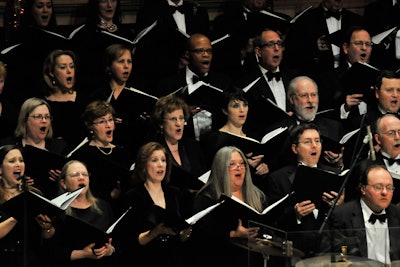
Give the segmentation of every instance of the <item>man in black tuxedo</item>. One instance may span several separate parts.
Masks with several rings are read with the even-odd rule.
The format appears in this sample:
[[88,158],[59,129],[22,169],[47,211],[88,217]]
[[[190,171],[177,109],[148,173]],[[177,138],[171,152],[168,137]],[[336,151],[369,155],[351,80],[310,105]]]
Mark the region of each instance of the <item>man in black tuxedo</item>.
[[363,25],[363,17],[347,9],[342,7],[344,1],[332,0],[322,0],[319,6],[309,10],[298,19],[294,24],[292,30],[288,33],[286,47],[287,58],[290,59],[289,65],[303,70],[308,75],[314,78],[317,73],[321,73],[339,66],[340,47],[332,43],[327,42],[326,37],[331,34],[339,30],[345,30],[353,25]]
[[144,1],[138,12],[135,27],[135,32],[138,33],[145,28],[157,21],[157,25],[145,36],[137,44],[133,60],[133,79],[139,84],[143,84],[147,88],[147,92],[150,93],[159,80],[169,76],[177,72],[179,68],[179,64],[184,52],[187,39],[191,35],[195,33],[201,33],[209,36],[211,30],[210,25],[208,10],[196,2],[181,0],[174,0],[170,1],[164,0],[153,0],[151,1]]
[[[215,70],[227,74],[233,79],[258,66],[253,52],[254,46],[254,38],[257,33],[264,28],[269,27],[284,34],[291,18],[286,14],[275,12],[271,7],[269,1],[265,0],[244,0],[238,1],[232,0],[224,3],[222,9],[222,13],[213,19],[212,26],[212,39],[217,39],[229,34],[229,38],[225,39],[220,43],[214,45],[215,52],[214,65]],[[283,19],[275,18],[271,15],[277,15]]]
[[223,91],[232,90],[234,86],[232,80],[226,75],[212,71],[211,66],[213,55],[213,49],[210,40],[207,36],[200,34],[193,34],[188,40],[185,55],[188,59],[188,65],[177,73],[169,76],[159,82],[157,89],[156,97],[174,93],[182,97],[191,108],[191,117],[187,123],[185,129],[185,135],[193,137],[200,142],[203,136],[222,127],[225,122],[226,118],[220,109],[221,103],[223,99]]
[[[287,194],[293,191],[292,185],[295,178],[297,167],[299,165],[304,165],[310,167],[314,167],[332,171],[339,173],[342,167],[341,162],[341,157],[334,158],[335,167],[329,167],[320,163],[320,158],[322,151],[322,144],[320,134],[316,125],[311,123],[304,123],[296,126],[290,131],[290,140],[292,153],[296,156],[297,162],[283,167],[271,173],[267,188],[267,196],[272,204]],[[271,210],[275,216],[277,227],[286,231],[314,231],[318,230],[329,208],[330,200],[337,196],[337,192],[330,191],[322,194],[323,201],[327,204],[317,209],[315,204],[306,199],[303,201],[296,203],[294,199],[284,202],[284,206],[278,210]],[[308,257],[314,256],[317,251],[317,240],[313,233],[306,233],[292,236],[298,241],[293,240],[293,245],[303,251]],[[340,205],[344,199],[344,194],[337,203]]]
[[277,106],[284,111],[290,111],[290,103],[286,96],[287,87],[290,80],[298,75],[298,73],[287,68],[281,64],[283,58],[284,44],[282,39],[279,33],[270,29],[263,29],[256,37],[254,41],[255,48],[254,51],[258,61],[258,67],[252,71],[238,78],[235,83],[237,87],[242,88],[249,105],[249,111],[245,127],[247,127],[250,132],[254,132],[256,136],[262,136],[265,132],[266,128],[272,123],[277,122],[277,117],[273,116],[263,116],[268,114],[267,106],[269,105],[267,99],[271,100]]
[[347,202],[340,206],[336,207],[332,215],[330,223],[332,236],[327,237],[327,246],[333,245],[333,251],[340,251],[341,246],[347,246],[347,254],[353,256],[361,257],[375,260],[388,265],[392,262],[400,259],[400,242],[399,238],[400,214],[400,207],[391,203],[394,191],[393,180],[390,174],[383,165],[376,164],[372,164],[364,170],[359,181],[359,192],[361,196],[354,200]]
[[[339,66],[335,68],[318,75],[316,79],[315,79],[320,89],[320,104],[322,109],[333,109],[340,110],[341,113],[348,112],[350,108],[359,104],[362,97],[358,94],[349,93],[357,90],[346,84],[347,79],[352,77],[348,77],[351,66],[357,62],[362,63],[370,63],[370,59],[373,50],[371,34],[363,26],[351,26],[343,32],[342,49],[341,60]],[[367,73],[361,73],[360,77],[354,77],[358,82],[360,78],[366,80]],[[361,88],[368,92],[369,88]],[[337,116],[341,116],[338,113]]]

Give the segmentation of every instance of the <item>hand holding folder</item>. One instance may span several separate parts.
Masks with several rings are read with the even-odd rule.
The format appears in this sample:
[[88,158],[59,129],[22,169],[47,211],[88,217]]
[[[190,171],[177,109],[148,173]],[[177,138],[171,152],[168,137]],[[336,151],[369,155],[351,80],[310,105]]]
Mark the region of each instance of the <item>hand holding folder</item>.
[[21,193],[17,196],[12,198],[6,202],[0,205],[0,210],[10,216],[15,218],[19,221],[25,218],[29,220],[34,219],[37,215],[42,214],[52,217],[62,214],[77,196],[80,194],[84,187],[83,187],[71,192],[67,192],[55,198],[50,200],[35,192],[31,190],[26,191]]
[[63,223],[63,229],[68,231],[68,236],[69,242],[75,244],[75,246],[80,247],[86,246],[90,244],[95,243],[93,249],[100,248],[105,245],[108,241],[108,239],[112,237],[112,232],[116,226],[131,209],[133,207],[129,207],[123,214],[108,227],[105,231],[100,229],[95,226],[88,223],[78,218],[68,215],[65,216]]
[[349,170],[345,170],[340,173],[337,173],[325,170],[319,168],[315,168],[302,165],[298,165],[293,183],[294,197],[296,202],[301,202],[307,200],[311,200],[311,202],[315,204],[317,208],[321,208],[324,205],[326,205],[322,198],[323,193],[333,191],[338,192],[343,182],[344,178],[348,171]]

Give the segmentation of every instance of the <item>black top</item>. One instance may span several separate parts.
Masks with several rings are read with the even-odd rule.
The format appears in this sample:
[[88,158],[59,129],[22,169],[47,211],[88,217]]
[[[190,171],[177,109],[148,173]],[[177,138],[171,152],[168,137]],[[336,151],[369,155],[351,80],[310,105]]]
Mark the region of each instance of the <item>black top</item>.
[[89,173],[91,173],[90,181],[91,192],[96,196],[112,202],[118,209],[118,201],[111,199],[111,191],[115,188],[121,188],[122,192],[128,191],[129,186],[130,172],[129,170],[133,162],[130,161],[131,156],[129,150],[120,146],[115,146],[112,150],[109,148],[102,148],[90,145],[87,143],[71,155],[70,159],[75,159],[84,162],[87,166]]
[[82,122],[81,121],[81,115],[83,112],[86,104],[86,98],[83,93],[77,92],[77,96],[75,101],[67,101],[65,102],[46,100],[49,105],[51,109],[51,113],[53,118],[52,123],[53,133],[53,137],[59,139],[64,139],[68,146],[68,150],[70,151],[83,140],[86,135],[86,132]]
[[201,146],[199,142],[193,139],[189,138],[184,138],[179,141],[178,149],[181,160],[181,165],[174,159],[170,150],[166,143],[165,139],[159,139],[160,143],[164,145],[168,152],[171,156],[172,160],[172,169],[170,183],[172,185],[181,188],[179,189],[193,190],[198,191],[204,184],[197,178],[206,172],[209,168],[205,158],[204,150]]
[[[70,267],[88,266],[88,265],[97,267],[104,266],[111,266],[116,263],[114,256],[104,257],[99,260],[87,259],[83,259],[72,261],[69,259],[73,250],[81,250],[95,240],[88,241],[82,233],[76,229],[70,229],[68,224],[64,222],[67,217],[60,217],[56,223],[55,221],[55,226],[56,230],[53,238],[49,239],[46,245],[50,259],[50,263],[57,266]],[[95,209],[93,205],[85,209],[71,208],[71,213],[70,215],[91,225],[104,231],[114,222],[114,215],[110,205],[105,200],[98,199],[97,203],[96,203],[98,210]],[[114,241],[112,244],[115,246]]]
[[104,86],[100,87],[90,96],[90,100],[101,100],[108,101],[114,108],[116,113],[116,117],[122,120],[121,123],[116,123],[115,127],[113,143],[126,147],[130,152],[132,156],[132,160],[136,160],[136,153],[138,149],[155,135],[155,129],[152,123],[149,119],[149,117],[152,112],[157,99],[129,90],[128,87],[122,90],[117,99],[114,95],[110,98],[112,91],[108,84]]
[[[146,266],[153,267],[160,266],[175,267],[179,267],[183,266],[183,247],[185,244],[180,242],[178,236],[172,236],[160,235],[149,243],[143,246],[138,243],[138,237],[140,233],[153,229],[155,226],[149,219],[149,212],[154,203],[146,188],[141,184],[129,191],[123,203],[127,206],[132,206],[132,212],[128,213],[117,226],[114,231],[116,239],[121,242],[122,256],[122,261],[127,264],[122,266],[130,266],[134,263],[146,263]],[[189,218],[189,212],[185,211],[183,206],[185,199],[182,195],[181,191],[174,187],[170,186],[163,186],[164,195],[166,203],[166,210],[178,217]]]
[[[7,235],[0,239],[0,255],[3,266],[30,267],[42,267],[44,264],[45,254],[42,254],[41,237],[41,229],[37,223],[30,223],[24,224],[23,221],[19,221],[11,231]],[[0,211],[0,222],[3,222],[10,217]]]

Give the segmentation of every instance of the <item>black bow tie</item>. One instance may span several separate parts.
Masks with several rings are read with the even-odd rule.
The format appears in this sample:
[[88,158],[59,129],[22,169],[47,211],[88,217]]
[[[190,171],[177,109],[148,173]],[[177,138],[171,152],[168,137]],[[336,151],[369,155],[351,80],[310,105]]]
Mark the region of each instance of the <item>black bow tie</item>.
[[193,75],[192,79],[193,83],[194,84],[195,84],[200,81],[206,82],[207,78],[207,76],[203,76],[199,77],[200,76]]
[[306,121],[301,119],[297,117],[298,118],[296,118],[299,124],[306,123],[315,123],[315,121],[314,120]]
[[268,80],[269,81],[270,81],[274,78],[277,80],[275,81],[280,81],[281,77],[281,73],[279,72],[273,72],[267,71],[269,72],[265,72],[267,73],[265,74]]
[[182,14],[186,13],[185,12],[185,8],[184,5],[176,6],[172,6],[170,5],[169,7],[170,11],[172,14],[176,12],[177,11],[181,13]]
[[384,156],[381,156],[388,161],[389,166],[393,165],[396,161],[400,166],[400,158],[398,159],[389,158]]
[[333,17],[337,19],[338,20],[340,20],[341,14],[341,12],[333,12],[329,10],[325,12],[325,17],[328,18]]
[[384,223],[387,217],[387,215],[385,214],[381,214],[379,215],[372,213],[368,221],[373,224],[377,221],[375,220],[379,220],[382,223]]

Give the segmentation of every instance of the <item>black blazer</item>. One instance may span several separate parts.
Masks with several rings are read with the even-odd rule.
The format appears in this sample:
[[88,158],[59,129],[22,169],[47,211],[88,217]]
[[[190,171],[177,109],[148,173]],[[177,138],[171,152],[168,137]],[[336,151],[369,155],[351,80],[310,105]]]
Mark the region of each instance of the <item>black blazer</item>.
[[[270,217],[276,219],[271,225],[284,230],[290,232],[289,239],[293,242],[294,246],[304,252],[307,257],[315,256],[319,249],[320,239],[317,233],[323,222],[329,209],[328,205],[324,206],[319,209],[317,218],[316,219],[313,212],[301,219],[301,223],[298,225],[294,207],[296,203],[295,199],[292,197],[289,198],[270,211]],[[292,185],[295,178],[297,165],[289,165],[271,173],[268,181],[267,190],[267,197],[271,204],[293,191]],[[334,170],[324,165],[319,165],[318,167],[323,169]]]
[[[336,207],[331,218],[330,227],[335,230],[339,230],[341,234],[339,235],[335,234],[333,239],[338,238],[339,240],[335,240],[338,246],[342,245],[346,245],[348,246],[347,250],[349,255],[357,256],[367,258],[368,254],[366,236],[364,221],[360,201],[358,200],[354,200]],[[388,221],[390,244],[390,257],[391,261],[398,260],[400,259],[400,240],[398,237],[400,233],[399,227],[400,225],[400,207],[390,204],[386,211]],[[343,238],[344,239],[340,239],[339,236]]]

